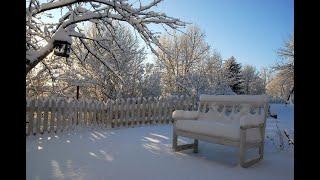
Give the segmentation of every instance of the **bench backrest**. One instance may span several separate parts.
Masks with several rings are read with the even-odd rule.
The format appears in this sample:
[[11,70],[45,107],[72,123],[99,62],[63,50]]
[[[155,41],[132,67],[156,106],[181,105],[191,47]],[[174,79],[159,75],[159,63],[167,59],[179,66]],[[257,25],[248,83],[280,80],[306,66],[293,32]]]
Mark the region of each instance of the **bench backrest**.
[[217,116],[222,117],[229,117],[225,119],[237,119],[236,117],[241,113],[251,113],[255,115],[263,116],[265,122],[267,114],[268,108],[268,97],[265,95],[209,95],[201,94],[200,97],[200,101],[198,111],[202,113],[201,118],[204,119],[217,118]]

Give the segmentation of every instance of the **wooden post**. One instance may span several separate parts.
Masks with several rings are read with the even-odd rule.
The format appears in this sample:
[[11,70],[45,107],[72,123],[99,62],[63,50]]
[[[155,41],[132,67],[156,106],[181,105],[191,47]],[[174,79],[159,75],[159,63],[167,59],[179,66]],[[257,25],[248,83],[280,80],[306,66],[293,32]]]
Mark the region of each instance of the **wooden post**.
[[77,86],[77,91],[76,98],[78,101],[79,97],[79,86]]
[[[80,88],[78,85],[77,88],[76,99],[79,100],[79,92]],[[78,124],[79,115],[78,110],[76,110],[76,121]],[[77,100],[77,102],[78,102],[78,101]]]

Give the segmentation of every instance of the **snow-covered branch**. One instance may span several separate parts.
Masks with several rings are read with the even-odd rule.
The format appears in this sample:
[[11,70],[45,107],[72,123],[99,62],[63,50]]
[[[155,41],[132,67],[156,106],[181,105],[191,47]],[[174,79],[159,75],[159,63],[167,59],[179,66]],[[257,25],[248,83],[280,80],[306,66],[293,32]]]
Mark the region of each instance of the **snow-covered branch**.
[[[80,32],[77,32],[73,29],[81,22],[92,22],[98,24],[112,24],[113,21],[120,21],[125,22],[132,26],[155,54],[156,52],[151,45],[153,44],[164,50],[158,40],[154,33],[150,31],[147,25],[152,24],[162,24],[174,29],[184,27],[185,23],[176,18],[170,17],[163,13],[151,11],[150,9],[162,1],[163,0],[155,0],[146,5],[142,5],[138,8],[134,7],[125,0],[58,0],[40,4],[38,1],[32,1],[26,10],[27,38],[26,47],[27,45],[26,67],[27,73],[52,52],[54,48],[56,33],[65,30],[67,35],[75,38],[88,39],[88,37]],[[70,9],[63,16],[59,18],[59,23],[55,24],[47,25],[40,20],[40,16],[45,16],[47,11],[64,8]],[[90,47],[91,53],[96,54],[94,49]],[[44,40],[45,44],[39,41],[40,39]],[[90,39],[94,41],[98,39]]]

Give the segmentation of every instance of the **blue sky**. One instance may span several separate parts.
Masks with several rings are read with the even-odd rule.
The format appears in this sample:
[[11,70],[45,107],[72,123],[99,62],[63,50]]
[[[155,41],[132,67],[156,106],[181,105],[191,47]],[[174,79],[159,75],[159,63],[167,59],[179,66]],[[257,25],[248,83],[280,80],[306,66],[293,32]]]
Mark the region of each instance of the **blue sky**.
[[[281,47],[286,39],[293,33],[294,27],[294,11],[293,0],[165,0],[152,10],[159,12],[163,12],[170,16],[178,18],[184,21],[198,25],[205,33],[207,43],[221,54],[223,59],[233,56],[243,65],[249,64],[256,66],[259,71],[261,67],[267,67],[276,63],[279,58],[277,57],[276,50]],[[152,30],[159,32],[165,32],[161,26],[150,26]],[[54,19],[60,16],[60,10],[57,10],[52,13],[56,15]],[[148,62],[152,61],[152,56],[150,51],[146,61]],[[151,2],[153,0],[142,0],[143,4]],[[135,5],[138,5],[139,1],[133,0],[131,2],[136,2]]]
[[[155,10],[163,12],[170,16],[179,18],[184,21],[194,23],[200,27],[206,34],[206,40],[211,47],[219,52],[225,60],[232,55],[243,65],[248,64],[256,66],[258,70],[263,66],[270,66],[279,60],[276,53],[277,49],[282,46],[284,41],[293,33],[294,27],[294,11],[293,0],[164,0]],[[153,30],[161,31],[160,27]]]

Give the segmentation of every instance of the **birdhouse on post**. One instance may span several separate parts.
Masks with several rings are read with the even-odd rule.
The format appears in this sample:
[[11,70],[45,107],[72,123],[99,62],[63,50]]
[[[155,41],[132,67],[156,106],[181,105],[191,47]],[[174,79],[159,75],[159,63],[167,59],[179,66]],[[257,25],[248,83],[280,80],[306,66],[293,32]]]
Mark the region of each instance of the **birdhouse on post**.
[[69,42],[61,41],[55,41],[54,44],[54,54],[58,56],[65,57],[69,57],[71,49],[69,48],[71,48],[71,44],[67,43]]
[[53,38],[54,38],[54,43],[53,41],[54,47],[54,53],[55,55],[68,58],[69,56],[71,51],[71,47],[72,39],[67,33],[64,29],[59,29],[55,34]]

